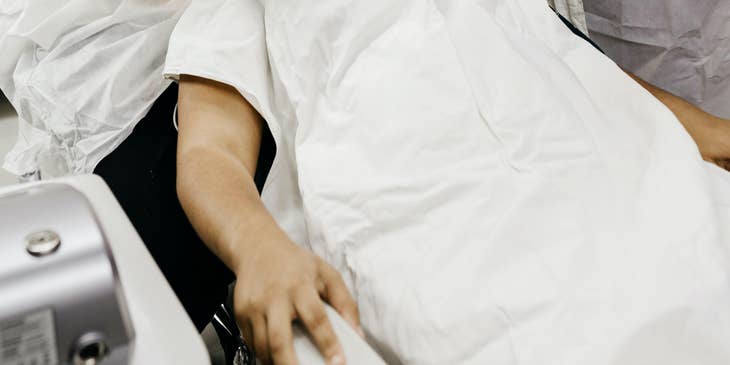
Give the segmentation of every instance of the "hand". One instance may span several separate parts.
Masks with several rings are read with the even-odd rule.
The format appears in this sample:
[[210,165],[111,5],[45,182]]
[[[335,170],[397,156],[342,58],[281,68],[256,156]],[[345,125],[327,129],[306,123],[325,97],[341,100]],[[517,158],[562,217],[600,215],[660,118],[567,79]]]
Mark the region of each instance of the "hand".
[[253,344],[257,357],[266,364],[288,365],[297,363],[293,345],[292,322],[299,319],[329,365],[345,365],[344,353],[326,314],[323,299],[331,304],[348,323],[361,334],[357,307],[338,272],[319,258],[296,245],[281,231],[278,238],[262,242],[255,250],[245,253],[236,270],[237,281],[234,293],[234,304],[237,321],[247,343]]
[[700,132],[695,133],[694,138],[704,159],[717,165],[727,170],[730,170],[730,120],[721,119],[721,118],[710,117],[705,124],[705,128]]

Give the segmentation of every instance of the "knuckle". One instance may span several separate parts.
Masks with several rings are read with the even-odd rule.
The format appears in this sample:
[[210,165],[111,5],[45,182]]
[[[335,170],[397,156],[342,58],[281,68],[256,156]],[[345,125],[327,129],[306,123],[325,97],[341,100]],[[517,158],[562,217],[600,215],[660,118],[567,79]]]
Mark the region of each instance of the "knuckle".
[[344,300],[342,304],[341,305],[343,309],[343,311],[347,313],[356,317],[359,317],[359,311],[357,305],[354,301],[350,300]]
[[309,309],[313,306],[312,304],[314,303],[311,299],[313,295],[311,290],[313,290],[311,285],[305,285],[307,284],[296,287],[291,288],[291,298],[293,298],[294,302],[298,304],[305,309]]
[[234,314],[236,318],[237,321],[241,323],[245,323],[249,318],[249,311],[248,309],[242,306],[235,306],[234,310]]
[[292,282],[287,291],[288,295],[292,298],[303,298],[306,294],[306,290],[310,285],[306,279],[302,278],[298,278],[296,281]]
[[264,296],[259,296],[251,299],[249,304],[250,308],[250,312],[255,313],[260,313],[265,312],[268,306],[269,300]]
[[345,290],[342,294],[342,301],[344,306],[349,309],[357,312],[358,310],[358,305],[356,301],[351,294],[349,290]]
[[234,310],[238,316],[238,314],[244,316],[249,317],[254,310],[255,299],[251,296],[237,296],[234,300]]
[[276,357],[286,352],[288,344],[287,344],[285,339],[280,336],[272,336],[272,339],[270,341],[270,350],[272,355]]
[[334,287],[340,287],[344,286],[344,282],[338,271],[326,264],[319,270],[319,275],[321,279],[330,285]]
[[322,328],[326,326],[328,321],[325,311],[320,309],[314,311],[311,315],[310,321],[311,325],[315,328]]
[[260,313],[264,311],[265,306],[262,301],[258,301],[251,303],[250,312],[251,313]]
[[318,341],[323,349],[327,352],[334,351],[337,349],[338,345],[336,337],[328,331],[326,332],[322,332],[319,336]]
[[283,287],[290,291],[290,290],[299,288],[303,286],[307,281],[307,279],[306,275],[297,275],[290,278],[289,279],[287,283]]
[[326,262],[318,258],[317,259],[315,263],[317,273],[322,276],[325,276],[329,274],[331,269],[332,269]]

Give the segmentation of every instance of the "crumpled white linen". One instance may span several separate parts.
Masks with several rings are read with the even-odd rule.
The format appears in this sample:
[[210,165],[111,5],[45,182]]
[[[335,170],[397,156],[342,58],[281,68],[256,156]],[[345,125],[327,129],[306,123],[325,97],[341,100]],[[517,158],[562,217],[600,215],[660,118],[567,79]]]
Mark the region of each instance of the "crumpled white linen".
[[44,177],[91,172],[99,161],[120,144],[131,132],[134,126],[147,112],[155,100],[170,83],[161,76],[169,35],[189,0],[72,0],[54,1],[32,0],[2,0],[0,6],[0,86],[20,116],[19,141],[5,159],[4,168],[18,175],[40,171]]
[[391,364],[668,365],[724,365],[730,363],[730,264],[728,248],[728,174],[703,162],[693,141],[669,110],[587,43],[569,32],[542,0],[372,0],[367,2],[339,0],[300,1],[210,0],[191,3],[172,36],[165,71],[169,78],[188,73],[233,85],[266,118],[279,151],[262,196],[268,209],[294,240],[323,257],[343,274],[359,305],[362,321],[372,343]]
[[[9,95],[20,116],[18,142],[4,159],[4,168],[18,175],[40,173],[45,177],[92,172],[96,164],[119,145],[148,110],[154,100],[169,83],[160,80],[161,61],[164,57],[167,39],[177,18],[190,0],[168,0],[153,2],[134,0],[79,0],[50,3],[37,0],[3,0],[0,4],[0,47],[3,51],[3,58],[0,62],[0,90]],[[579,0],[559,0],[554,6],[585,32]]]
[[646,80],[680,96],[716,115],[730,119],[730,32],[730,1],[718,0],[676,1],[656,0],[585,0],[588,24],[592,37],[618,64]]

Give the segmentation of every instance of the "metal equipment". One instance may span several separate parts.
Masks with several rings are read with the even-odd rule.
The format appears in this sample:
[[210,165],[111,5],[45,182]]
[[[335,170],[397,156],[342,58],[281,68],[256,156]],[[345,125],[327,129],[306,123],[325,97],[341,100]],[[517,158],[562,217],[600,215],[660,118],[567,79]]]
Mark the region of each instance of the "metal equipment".
[[86,197],[66,183],[33,185],[0,196],[0,365],[128,365],[134,335],[115,265],[108,242]]

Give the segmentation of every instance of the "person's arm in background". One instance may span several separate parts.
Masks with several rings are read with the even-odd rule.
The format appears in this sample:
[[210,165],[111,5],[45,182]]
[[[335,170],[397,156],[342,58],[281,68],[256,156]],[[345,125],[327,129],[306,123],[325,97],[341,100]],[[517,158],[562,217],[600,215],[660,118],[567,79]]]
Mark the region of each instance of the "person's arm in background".
[[[704,159],[714,163],[730,171],[730,120],[722,119],[705,112],[696,106],[679,97],[648,83],[632,73],[625,71],[625,72],[670,109],[683,125],[698,146]],[[577,28],[567,19],[560,14],[555,12],[560,19],[572,33],[586,41],[598,51],[605,54],[604,50],[587,35]]]
[[704,159],[717,164],[726,169],[730,166],[730,120],[723,119],[712,115],[702,110],[698,107],[688,102],[683,99],[644,81],[635,75],[627,72],[629,75],[670,109],[682,124],[697,144]]
[[344,355],[325,312],[323,299],[331,304],[354,328],[359,329],[358,310],[339,274],[322,260],[293,243],[279,227],[263,205],[253,180],[260,146],[263,120],[251,105],[234,89],[229,86],[200,78],[181,76],[179,94],[179,129],[177,187],[179,199],[191,222],[202,239],[237,276],[234,303],[237,321],[246,340],[253,345],[260,359],[277,364],[296,364],[293,345],[292,322],[297,319],[301,321],[329,364],[344,364]]

